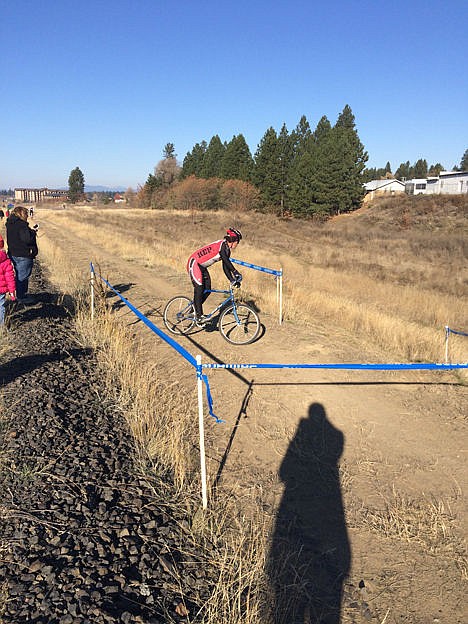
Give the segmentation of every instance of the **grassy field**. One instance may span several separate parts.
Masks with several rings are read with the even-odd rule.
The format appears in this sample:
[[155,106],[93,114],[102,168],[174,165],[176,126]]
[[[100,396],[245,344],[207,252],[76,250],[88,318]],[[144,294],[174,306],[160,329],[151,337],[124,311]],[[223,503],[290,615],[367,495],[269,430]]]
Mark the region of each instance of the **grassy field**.
[[[449,197],[429,198],[421,197],[384,200],[350,215],[342,215],[324,224],[280,220],[270,216],[248,213],[229,215],[222,213],[166,213],[157,211],[95,210],[86,207],[79,211],[57,213],[54,217],[62,226],[80,238],[92,240],[110,252],[120,254],[122,258],[147,266],[165,265],[177,270],[185,266],[186,259],[195,247],[221,236],[227,222],[241,228],[245,238],[237,253],[238,257],[252,263],[277,269],[281,267],[284,273],[284,320],[314,323],[337,324],[367,347],[372,345],[392,357],[409,361],[441,361],[444,356],[444,326],[462,330],[468,326],[467,299],[468,284],[467,265],[467,225],[468,201],[466,197]],[[276,304],[274,288],[266,289],[264,276],[249,272],[247,289],[263,308],[275,314]],[[465,341],[452,336],[450,355],[453,362],[466,359]]]
[[[444,361],[444,325],[467,332],[468,326],[467,305],[468,197],[408,198],[382,200],[349,215],[341,215],[325,223],[284,220],[262,214],[191,213],[80,207],[62,211],[49,211],[55,225],[79,242],[92,244],[134,266],[183,273],[187,256],[200,244],[222,237],[226,226],[240,227],[245,237],[235,256],[252,263],[284,271],[284,312],[285,324],[324,328],[339,328],[344,342],[360,345],[369,361]],[[93,347],[98,355],[105,387],[125,416],[138,443],[142,468],[170,475],[173,487],[166,495],[171,504],[184,506],[192,520],[193,543],[219,544],[218,583],[208,604],[200,606],[200,620],[206,623],[263,624],[282,621],[270,613],[271,591],[265,569],[272,518],[263,513],[263,501],[255,496],[241,504],[232,491],[220,491],[205,515],[198,513],[196,430],[189,406],[195,396],[180,393],[178,382],[166,378],[158,365],[134,366],[145,359],[145,346],[134,340],[103,304],[94,324],[83,302],[89,288],[87,277],[68,249],[63,249],[45,227],[39,241],[40,257],[64,294],[70,294],[78,302],[77,327],[85,343]],[[394,483],[378,483],[378,463],[386,463],[362,441],[362,458],[353,466],[342,461],[339,477],[347,505],[346,518],[350,528],[417,546],[430,555],[455,560],[459,578],[467,579],[466,557],[459,535],[457,516],[451,505],[458,506],[462,493],[458,490],[452,497],[408,496],[394,488]],[[264,313],[275,318],[277,311],[275,285],[266,287],[265,276],[249,271],[245,287]],[[367,504],[356,488],[356,468],[379,489],[381,504]],[[468,361],[468,338],[453,335],[450,340],[450,361]],[[363,622],[352,611],[343,610],[343,622]],[[378,622],[394,622],[389,610],[381,613]],[[219,265],[211,273],[220,275]],[[300,585],[300,573],[295,582]]]

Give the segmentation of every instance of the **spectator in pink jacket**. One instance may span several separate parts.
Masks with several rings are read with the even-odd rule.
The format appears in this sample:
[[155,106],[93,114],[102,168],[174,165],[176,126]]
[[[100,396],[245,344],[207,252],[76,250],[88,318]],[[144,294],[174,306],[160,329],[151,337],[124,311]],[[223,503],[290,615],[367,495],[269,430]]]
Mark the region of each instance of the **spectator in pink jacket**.
[[4,327],[6,293],[9,293],[11,298],[14,300],[16,295],[15,275],[12,263],[4,250],[4,240],[0,235],[0,329]]

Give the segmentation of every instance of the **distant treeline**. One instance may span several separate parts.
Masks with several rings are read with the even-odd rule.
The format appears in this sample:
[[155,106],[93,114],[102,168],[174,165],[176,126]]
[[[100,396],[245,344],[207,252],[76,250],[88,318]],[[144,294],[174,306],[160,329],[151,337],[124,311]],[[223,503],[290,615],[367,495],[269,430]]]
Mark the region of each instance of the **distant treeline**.
[[209,201],[211,207],[216,205],[216,195],[222,196],[226,181],[238,181],[244,183],[241,194],[250,196],[256,208],[305,217],[352,211],[360,205],[363,195],[363,172],[368,158],[355,127],[355,119],[350,107],[346,104],[333,127],[326,116],[322,117],[313,132],[305,116],[301,118],[295,129],[290,133],[284,124],[278,134],[271,126],[265,133],[253,156],[243,135],[237,135],[224,144],[217,134],[208,142],[197,143],[185,157],[181,169],[174,169],[175,159],[173,144],[166,144],[164,158],[155,169],[155,174],[150,174],[144,188],[140,190],[139,198],[144,204],[157,207],[167,203],[166,191],[175,184],[180,184],[189,179],[218,181],[210,184]]
[[[189,208],[208,209],[239,207],[304,217],[325,216],[351,211],[359,207],[365,192],[363,184],[370,180],[384,178],[410,179],[437,176],[445,168],[439,162],[430,166],[424,158],[411,165],[409,161],[400,164],[393,174],[389,161],[384,168],[366,168],[368,156],[359,138],[351,108],[346,105],[334,125],[324,115],[313,131],[306,117],[302,116],[294,130],[289,132],[285,124],[278,133],[271,127],[267,129],[253,156],[242,133],[234,136],[229,142],[222,142],[217,134],[209,142],[200,141],[186,154],[181,167],[177,164],[174,145],[169,142],[164,149],[164,156],[137,195],[136,202],[144,207],[185,209]],[[461,159],[459,170],[468,170],[468,149]]]

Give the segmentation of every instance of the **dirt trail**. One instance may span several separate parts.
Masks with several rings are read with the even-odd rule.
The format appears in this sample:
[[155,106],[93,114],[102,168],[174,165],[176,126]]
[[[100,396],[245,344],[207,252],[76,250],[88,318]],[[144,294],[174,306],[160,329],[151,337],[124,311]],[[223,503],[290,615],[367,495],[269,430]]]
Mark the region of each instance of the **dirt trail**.
[[[326,430],[340,433],[343,440],[342,456],[336,458],[341,466],[341,490],[351,555],[350,578],[355,586],[364,581],[370,610],[349,614],[342,621],[357,622],[387,617],[387,622],[463,622],[463,584],[457,563],[464,554],[432,550],[418,538],[408,541],[397,535],[397,520],[390,520],[388,528],[380,531],[371,518],[380,517],[381,526],[393,507],[403,514],[420,505],[445,505],[445,519],[458,541],[462,533],[463,493],[467,487],[465,474],[467,391],[452,373],[306,370],[209,370],[215,413],[226,422],[220,426],[207,417],[209,474],[213,480],[222,466],[221,483],[241,492],[261,490],[268,514],[277,515],[285,489],[278,476],[295,434],[319,412]],[[337,327],[305,327],[287,322],[280,327],[275,317],[261,313],[266,333],[253,345],[234,347],[225,342],[218,332],[201,331],[179,341],[194,355],[201,354],[204,362],[243,363],[309,363],[386,361],[376,353],[364,353],[358,342]],[[124,260],[55,225],[52,211],[40,215],[41,223],[49,238],[73,257],[75,264],[87,272],[90,259],[96,263],[103,275],[159,327],[163,329],[161,313],[166,301],[175,294],[191,294],[183,266],[177,275],[166,267],[148,268]],[[192,391],[195,383],[194,371],[125,309],[119,309],[131,329],[148,345],[148,354],[165,362],[169,374],[179,376],[181,391]]]

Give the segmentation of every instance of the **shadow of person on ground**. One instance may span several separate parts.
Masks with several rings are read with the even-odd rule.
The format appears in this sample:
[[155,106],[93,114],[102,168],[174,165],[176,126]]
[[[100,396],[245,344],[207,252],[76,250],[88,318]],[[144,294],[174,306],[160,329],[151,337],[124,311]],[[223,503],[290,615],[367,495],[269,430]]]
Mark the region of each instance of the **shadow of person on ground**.
[[61,361],[71,357],[78,360],[84,357],[89,357],[92,353],[91,348],[75,348],[65,352],[58,350],[51,353],[41,353],[16,357],[3,364],[0,363],[0,387],[6,386],[17,378],[23,376],[36,369],[40,368],[44,365],[49,363]]
[[308,417],[301,420],[280,467],[279,474],[285,487],[282,499],[278,509],[267,566],[267,572],[273,594],[273,621],[277,624],[339,624],[340,618],[343,583],[349,571],[351,554],[345,521],[340,484],[338,464],[344,445],[344,435],[328,421],[323,405],[315,403],[310,406]]
[[68,295],[58,297],[48,295],[47,297],[38,295],[34,292],[34,302],[28,305],[24,305],[17,302],[11,302],[8,311],[7,319],[9,324],[13,329],[18,322],[23,323],[42,318],[53,319],[63,319],[68,318],[75,312],[75,306],[72,297]]

